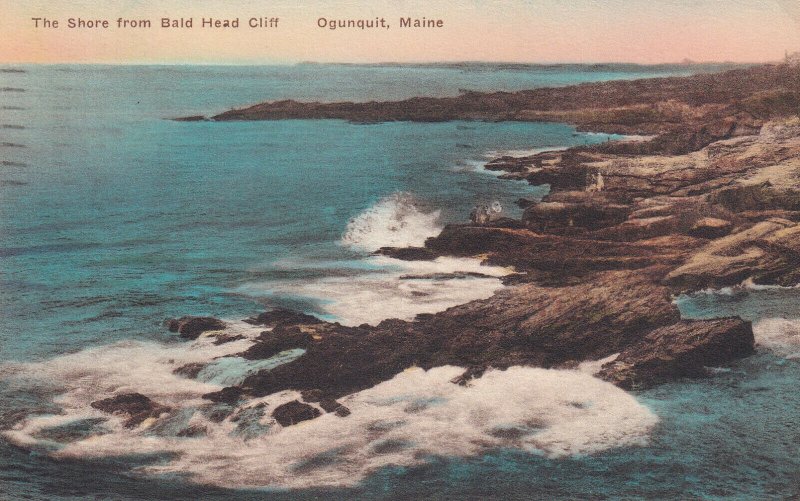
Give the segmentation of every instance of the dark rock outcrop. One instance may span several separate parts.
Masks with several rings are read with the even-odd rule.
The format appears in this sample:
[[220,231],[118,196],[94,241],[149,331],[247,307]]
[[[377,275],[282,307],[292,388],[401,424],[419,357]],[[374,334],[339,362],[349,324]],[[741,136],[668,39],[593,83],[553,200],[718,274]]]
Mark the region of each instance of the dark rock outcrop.
[[275,327],[279,325],[284,325],[315,324],[322,321],[314,316],[292,310],[281,308],[276,308],[258,315],[258,316],[245,319],[245,322],[255,325],[261,325],[267,327]]
[[269,358],[283,351],[296,348],[306,348],[313,340],[312,334],[305,332],[296,326],[286,327],[275,327],[272,331],[266,331],[261,333],[253,345],[241,354],[242,357],[251,360],[264,359]]
[[408,247],[404,248],[400,247],[382,247],[374,253],[378,255],[382,255],[402,260],[409,261],[432,260],[439,256],[436,253],[429,249],[422,247]]
[[203,395],[203,397],[214,402],[232,405],[237,403],[243,396],[244,392],[241,387],[235,386],[226,387],[218,391]]
[[625,221],[632,210],[630,206],[621,204],[609,203],[605,201],[599,202],[574,203],[554,202],[548,201],[529,206],[525,211],[522,217],[523,222],[534,231],[558,234],[574,232],[578,230],[594,230],[617,225]]
[[626,389],[636,389],[645,388],[664,382],[686,377],[697,377],[705,375],[708,368],[727,364],[733,360],[751,355],[753,351],[754,340],[751,324],[738,318],[704,321],[684,321],[654,330],[643,337],[641,341],[626,348],[614,361],[604,365],[600,373],[600,377]]
[[294,425],[300,422],[313,419],[321,415],[321,412],[316,408],[310,405],[294,400],[276,407],[273,411],[271,415],[280,425],[285,427]]
[[165,323],[170,332],[178,332],[183,339],[196,339],[205,332],[210,331],[221,330],[226,328],[226,324],[222,321],[213,317],[184,316],[180,318],[167,320]]
[[319,402],[320,406],[325,412],[329,413],[333,413],[339,417],[345,417],[351,414],[351,412],[348,408],[337,401],[332,399],[324,399]]
[[170,408],[157,403],[153,401],[149,398],[139,393],[125,393],[91,403],[91,407],[107,413],[123,415],[128,415],[124,425],[129,428],[133,428],[139,425],[148,418],[157,418],[171,410]]
[[568,360],[603,357],[623,349],[655,328],[677,322],[680,315],[670,299],[669,290],[653,281],[668,270],[659,267],[646,270],[608,272],[595,275],[592,280],[566,287],[554,288],[525,284],[504,290],[487,300],[477,301],[411,322],[395,320],[385,321],[374,327],[349,328],[333,324],[319,324],[312,333],[304,355],[288,363],[247,377],[240,388],[243,393],[256,396],[265,395],[286,389],[317,390],[309,398],[332,399],[368,388],[391,377],[412,365],[428,368],[443,365],[492,366],[501,368],[519,364],[551,367]]

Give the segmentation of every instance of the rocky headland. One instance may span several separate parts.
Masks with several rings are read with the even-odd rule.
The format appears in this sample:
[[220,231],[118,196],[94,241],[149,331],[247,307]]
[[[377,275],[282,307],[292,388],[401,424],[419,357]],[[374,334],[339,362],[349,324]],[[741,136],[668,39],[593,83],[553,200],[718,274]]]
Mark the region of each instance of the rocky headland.
[[[550,368],[573,368],[586,361],[608,359],[596,375],[626,389],[643,388],[678,378],[704,376],[708,367],[722,366],[755,351],[751,324],[739,318],[696,321],[682,319],[672,299],[679,293],[752,283],[791,286],[800,280],[800,67],[768,65],[716,74],[587,84],[564,88],[488,94],[468,93],[449,99],[420,98],[390,103],[268,103],[217,115],[213,120],[268,120],[290,118],[334,118],[364,122],[386,120],[554,120],[574,123],[582,129],[652,136],[649,140],[625,141],[494,160],[486,168],[504,171],[503,177],[550,185],[550,193],[540,201],[522,201],[526,207],[522,218],[450,225],[420,248],[383,248],[378,253],[402,259],[434,259],[439,256],[474,256],[489,264],[512,266],[518,273],[505,278],[508,286],[493,296],[407,321],[392,319],[373,325],[349,327],[278,309],[248,320],[266,329],[241,358],[266,359],[289,348],[303,348],[306,353],[289,363],[248,376],[243,383],[205,396],[211,401],[227,403],[288,389],[301,391],[304,399],[274,410],[276,419],[288,425],[319,415],[307,402],[326,402],[322,408],[346,417],[348,411],[335,400],[385,381],[407,368],[456,365],[468,368],[453,384],[468,384],[487,370],[522,365]],[[169,326],[189,339],[219,325],[211,319],[183,318]],[[151,416],[149,407],[129,414]]]

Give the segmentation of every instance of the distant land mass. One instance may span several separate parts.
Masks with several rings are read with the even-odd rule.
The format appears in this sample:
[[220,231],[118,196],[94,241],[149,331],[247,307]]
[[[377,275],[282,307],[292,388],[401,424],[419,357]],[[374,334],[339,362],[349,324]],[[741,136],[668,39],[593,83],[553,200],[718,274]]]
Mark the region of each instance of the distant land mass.
[[393,61],[371,63],[324,62],[304,61],[297,64],[301,66],[345,66],[368,67],[400,67],[460,69],[522,71],[536,70],[541,71],[565,71],[628,72],[640,70],[649,72],[656,71],[662,71],[666,72],[689,67],[696,72],[724,71],[737,68],[744,68],[764,63],[739,63],[727,61],[721,62],[696,62],[686,59],[681,62],[648,64],[624,62],[570,63],[535,63],[513,62],[469,61],[443,62],[391,62]]

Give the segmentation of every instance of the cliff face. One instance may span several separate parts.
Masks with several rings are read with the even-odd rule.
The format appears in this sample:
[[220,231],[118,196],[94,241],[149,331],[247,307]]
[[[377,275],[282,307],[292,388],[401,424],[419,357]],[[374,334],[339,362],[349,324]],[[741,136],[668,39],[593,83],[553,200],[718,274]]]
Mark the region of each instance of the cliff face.
[[[784,99],[773,100],[773,96],[796,93],[796,74],[784,67],[762,67],[717,75],[599,84],[512,94],[472,95],[452,99],[496,115],[513,103],[576,110],[590,102],[615,116],[617,106],[639,106],[670,95],[684,100],[673,106],[689,117],[683,122],[654,120],[666,132],[650,142],[628,142],[495,160],[488,167],[506,171],[504,177],[551,185],[551,193],[540,203],[529,203],[521,220],[502,219],[481,224],[450,225],[419,249],[383,248],[378,253],[404,259],[433,259],[441,255],[479,256],[489,263],[514,267],[519,273],[507,279],[510,286],[489,299],[471,302],[436,314],[420,315],[413,321],[387,320],[375,326],[346,327],[304,315],[275,312],[250,320],[269,328],[242,357],[267,358],[286,348],[304,348],[306,353],[291,362],[248,377],[243,384],[206,395],[209,400],[229,402],[288,389],[301,390],[327,402],[384,381],[410,366],[431,367],[449,364],[470,367],[455,383],[466,384],[489,368],[502,369],[515,365],[566,367],[619,354],[602,368],[598,375],[625,388],[645,387],[680,377],[701,377],[708,366],[722,365],[752,353],[754,342],[750,323],[737,318],[693,322],[682,320],[671,298],[679,292],[738,284],[747,279],[766,284],[795,285],[800,277],[800,118],[766,120],[787,113]],[[276,117],[277,110],[322,113],[372,109],[392,110],[415,103],[440,103],[444,112],[425,116],[447,119],[450,101],[420,99],[397,104],[329,105],[270,104],[228,114],[224,119]],[[715,125],[697,129],[701,117],[716,116]],[[547,93],[562,97],[544,102]],[[695,142],[681,143],[680,137],[690,137]]]

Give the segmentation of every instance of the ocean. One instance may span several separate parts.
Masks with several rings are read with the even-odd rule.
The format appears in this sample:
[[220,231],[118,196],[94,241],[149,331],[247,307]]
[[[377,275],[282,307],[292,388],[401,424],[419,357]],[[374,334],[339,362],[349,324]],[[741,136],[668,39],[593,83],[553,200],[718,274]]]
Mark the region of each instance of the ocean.
[[[0,495],[13,499],[620,499],[780,499],[800,494],[800,432],[795,428],[800,402],[796,389],[800,376],[800,295],[795,289],[755,288],[703,292],[675,299],[686,318],[710,318],[737,314],[754,321],[759,353],[703,380],[673,383],[630,395],[583,372],[518,369],[490,373],[466,391],[447,383],[457,368],[410,371],[350,399],[351,418],[333,421],[328,416],[282,431],[253,416],[236,422],[210,423],[200,395],[302,354],[297,351],[255,363],[224,355],[239,352],[258,331],[239,321],[272,306],[288,306],[351,325],[435,311],[493,294],[509,271],[464,258],[408,263],[370,255],[382,245],[420,245],[449,222],[465,221],[472,206],[499,200],[508,216],[519,216],[518,198],[541,198],[548,189],[500,179],[482,166],[494,157],[620,139],[612,135],[577,132],[567,124],[470,122],[351,124],[343,121],[175,122],[169,118],[217,112],[266,100],[360,101],[455,95],[462,90],[512,90],[614,79],[689,74],[694,67],[455,65],[302,65],[288,66],[13,66],[22,72],[0,72],[0,436]],[[128,430],[103,420],[87,403],[121,390],[140,391],[181,410],[165,422],[144,430]],[[181,342],[162,325],[166,318],[192,314],[222,317],[246,339],[218,347],[206,341]],[[469,417],[479,414],[496,428],[536,420],[543,427],[534,442],[499,443]],[[192,381],[171,373],[177,365],[215,360]],[[204,437],[177,436],[188,424],[207,426]],[[402,412],[411,402],[434,410],[410,417]],[[443,279],[442,273],[467,272],[462,279]],[[592,402],[579,409],[568,399]]]

